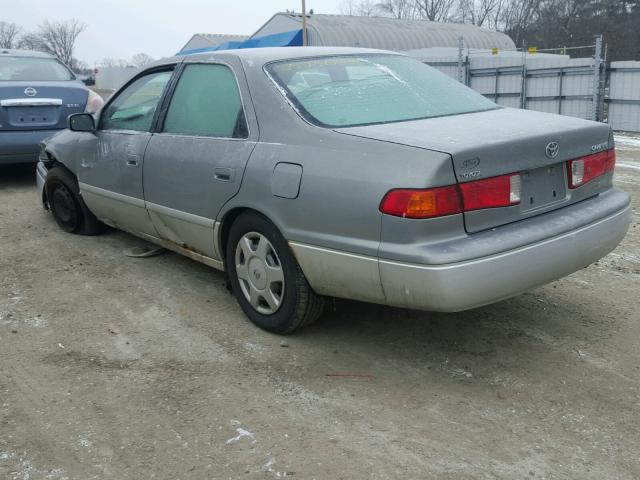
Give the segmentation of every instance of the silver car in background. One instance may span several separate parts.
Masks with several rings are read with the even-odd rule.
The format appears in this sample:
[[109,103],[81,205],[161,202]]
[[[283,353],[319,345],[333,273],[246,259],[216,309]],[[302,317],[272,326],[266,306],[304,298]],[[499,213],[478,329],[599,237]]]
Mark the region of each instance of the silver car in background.
[[286,334],[315,320],[321,314],[324,298],[333,296],[407,308],[449,312],[470,309],[505,299],[579,270],[612,251],[624,237],[630,222],[630,198],[612,186],[615,153],[612,133],[608,125],[555,115],[501,107],[415,59],[384,51],[338,48],[284,48],[226,51],[168,59],[141,72],[112,97],[100,113],[71,115],[68,129],[49,140],[41,154],[37,174],[41,198],[65,232],[97,234],[105,223],[227,272],[231,287],[246,315],[259,327]]

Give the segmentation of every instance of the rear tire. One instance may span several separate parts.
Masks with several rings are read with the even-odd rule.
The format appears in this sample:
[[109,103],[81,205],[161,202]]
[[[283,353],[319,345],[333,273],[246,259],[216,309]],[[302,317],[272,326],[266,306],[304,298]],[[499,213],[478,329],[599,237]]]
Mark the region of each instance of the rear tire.
[[287,242],[274,225],[265,217],[255,212],[247,212],[240,215],[231,226],[226,251],[226,266],[232,290],[244,312],[254,324],[263,329],[277,334],[289,334],[312,323],[321,315],[324,305],[324,299],[316,294],[311,288],[291,251]]
[[44,188],[46,193],[48,205],[58,226],[65,232],[86,235],[95,235],[103,231],[104,226],[87,207],[80,194],[78,184],[74,176],[67,169],[60,167],[53,167],[47,174]]

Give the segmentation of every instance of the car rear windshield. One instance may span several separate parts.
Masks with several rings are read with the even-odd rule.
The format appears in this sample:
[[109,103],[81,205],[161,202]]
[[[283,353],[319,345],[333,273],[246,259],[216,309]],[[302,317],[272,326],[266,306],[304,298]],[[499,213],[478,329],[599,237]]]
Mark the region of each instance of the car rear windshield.
[[405,121],[497,109],[497,105],[451,78],[416,60],[398,55],[373,54],[323,57],[308,59],[280,61],[267,65],[266,70],[284,91],[287,97],[308,121],[324,127],[344,127]]
[[3,56],[0,59],[0,81],[60,81],[73,80],[74,76],[67,67],[56,59],[50,58]]

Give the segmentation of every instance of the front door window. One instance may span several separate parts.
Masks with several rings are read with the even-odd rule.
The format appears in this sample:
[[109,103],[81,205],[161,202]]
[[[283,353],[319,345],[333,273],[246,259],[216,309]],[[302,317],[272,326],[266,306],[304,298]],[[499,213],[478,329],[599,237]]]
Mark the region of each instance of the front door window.
[[130,85],[112,102],[106,108],[102,115],[100,126],[100,130],[125,130],[146,132],[150,130],[155,112],[165,87],[171,76],[172,71],[163,71],[149,74],[138,79]]

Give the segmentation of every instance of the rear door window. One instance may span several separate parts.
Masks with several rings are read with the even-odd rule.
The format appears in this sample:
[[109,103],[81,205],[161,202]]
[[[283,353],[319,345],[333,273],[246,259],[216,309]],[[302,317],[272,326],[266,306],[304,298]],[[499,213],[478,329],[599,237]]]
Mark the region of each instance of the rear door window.
[[166,86],[172,74],[171,70],[152,73],[139,78],[118,95],[106,108],[102,116],[100,126],[101,130],[129,130],[146,132],[150,130],[157,107]]
[[181,76],[174,93],[164,123],[163,132],[175,134],[227,138],[247,138],[248,133],[246,120],[236,79],[231,69],[225,65],[213,64],[195,64],[187,66]]

